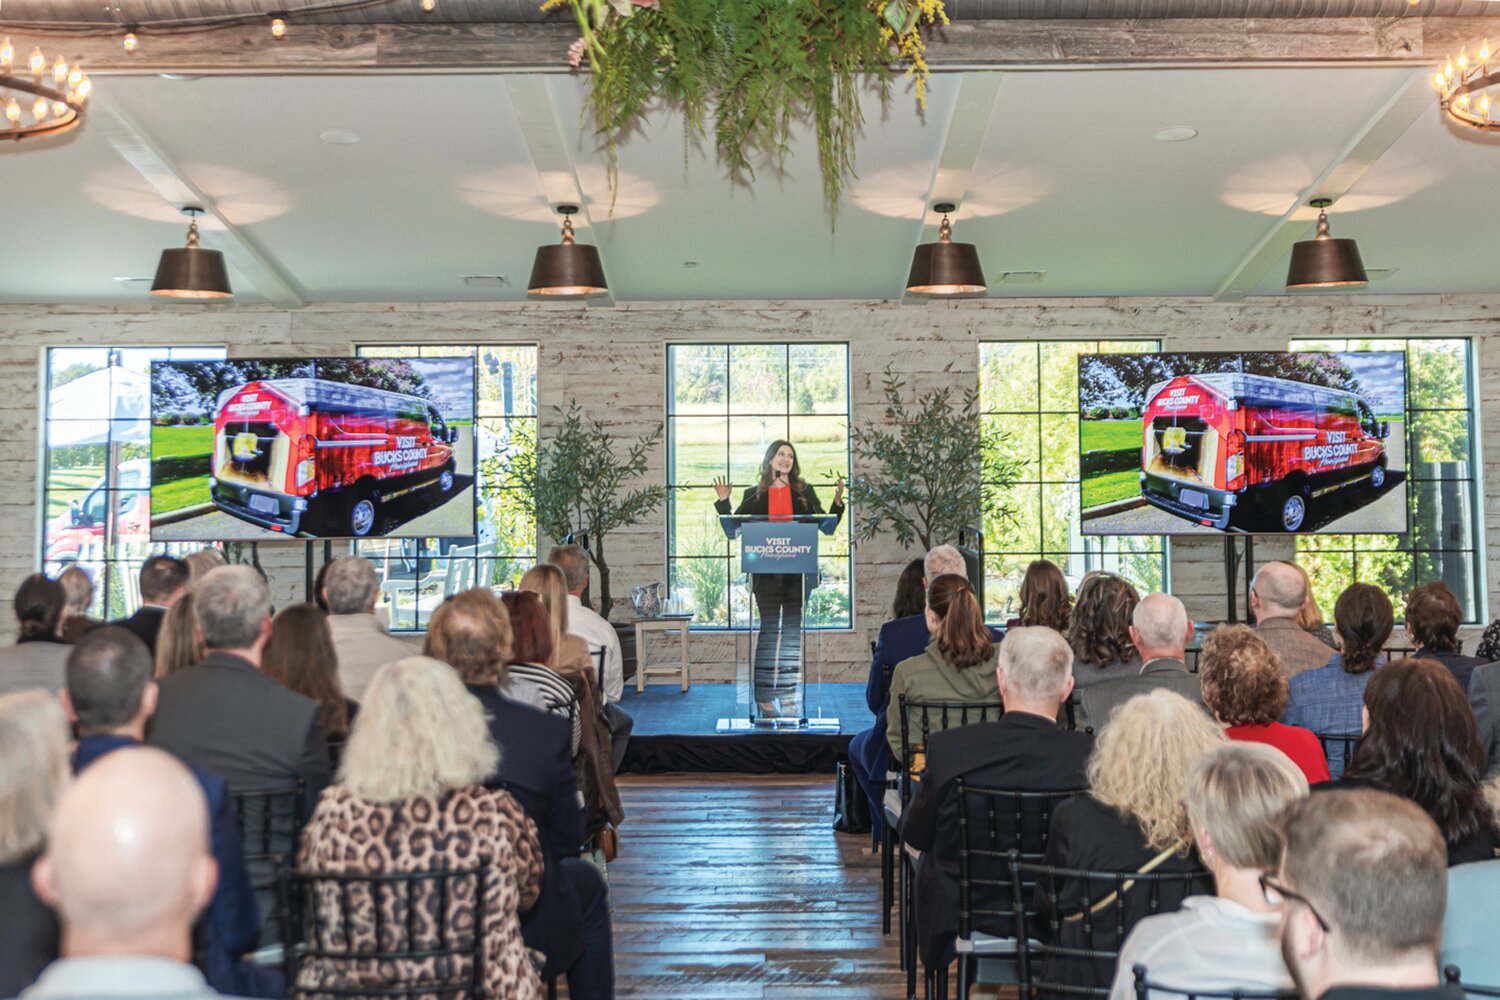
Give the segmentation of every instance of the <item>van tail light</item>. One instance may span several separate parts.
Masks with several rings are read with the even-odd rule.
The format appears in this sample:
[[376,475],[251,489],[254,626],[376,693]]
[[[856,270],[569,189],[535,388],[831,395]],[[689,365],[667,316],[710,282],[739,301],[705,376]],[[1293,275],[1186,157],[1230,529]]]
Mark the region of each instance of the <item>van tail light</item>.
[[316,464],[315,460],[316,444],[315,438],[310,435],[304,435],[299,439],[298,448],[298,459],[295,469],[295,485],[299,490],[316,479]]
[[1245,473],[1245,438],[1242,432],[1236,430],[1226,436],[1225,489],[1236,489],[1243,485],[1241,481]]

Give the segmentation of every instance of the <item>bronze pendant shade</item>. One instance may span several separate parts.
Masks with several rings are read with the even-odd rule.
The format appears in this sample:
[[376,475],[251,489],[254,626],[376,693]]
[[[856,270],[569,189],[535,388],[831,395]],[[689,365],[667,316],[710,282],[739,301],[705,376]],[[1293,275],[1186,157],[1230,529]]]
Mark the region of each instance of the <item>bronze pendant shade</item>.
[[564,216],[562,240],[559,244],[542,246],[537,249],[528,288],[530,295],[573,297],[603,294],[609,292],[598,250],[595,246],[576,243],[570,216],[579,210],[575,205],[559,205],[556,210]]
[[1319,198],[1309,203],[1320,209],[1315,239],[1294,243],[1286,285],[1288,289],[1360,286],[1367,284],[1368,280],[1355,239],[1332,239],[1325,209],[1332,203],[1330,199]]
[[957,243],[952,241],[952,227],[947,215],[956,209],[952,203],[938,203],[933,206],[933,210],[942,214],[938,241],[933,243],[919,244],[915,251],[905,292],[913,295],[950,296],[983,295],[987,289],[977,249],[973,244]]
[[162,252],[150,293],[156,297],[185,299],[215,299],[233,297],[222,251],[202,249],[199,245],[199,232],[195,217],[203,211],[198,208],[184,208],[184,213],[194,218],[190,224],[185,248],[168,248]]

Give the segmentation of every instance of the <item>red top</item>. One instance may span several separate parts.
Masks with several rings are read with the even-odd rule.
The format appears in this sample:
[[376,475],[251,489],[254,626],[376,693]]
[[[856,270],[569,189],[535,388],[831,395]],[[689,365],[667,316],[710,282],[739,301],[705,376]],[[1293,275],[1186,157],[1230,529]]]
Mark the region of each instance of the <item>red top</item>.
[[1309,730],[1276,722],[1266,724],[1233,726],[1225,731],[1230,740],[1262,743],[1282,751],[1304,774],[1310,784],[1329,781],[1330,777],[1326,755],[1317,737]]
[[768,493],[768,513],[771,521],[783,521],[790,520],[794,512],[792,503],[791,490],[788,485],[770,486]]

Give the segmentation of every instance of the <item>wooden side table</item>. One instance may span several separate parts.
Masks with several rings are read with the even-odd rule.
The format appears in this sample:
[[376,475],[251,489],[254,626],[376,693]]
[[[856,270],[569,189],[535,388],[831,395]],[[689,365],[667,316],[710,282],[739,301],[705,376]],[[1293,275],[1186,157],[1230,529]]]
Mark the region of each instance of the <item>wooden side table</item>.
[[[638,618],[634,619],[637,663],[635,679],[638,693],[643,692],[649,675],[660,676],[680,675],[681,691],[686,692],[690,687],[690,675],[688,645],[689,628],[692,617]],[[650,632],[665,636],[673,632],[679,633],[679,659],[677,663],[665,663],[655,666],[650,665],[646,637]]]

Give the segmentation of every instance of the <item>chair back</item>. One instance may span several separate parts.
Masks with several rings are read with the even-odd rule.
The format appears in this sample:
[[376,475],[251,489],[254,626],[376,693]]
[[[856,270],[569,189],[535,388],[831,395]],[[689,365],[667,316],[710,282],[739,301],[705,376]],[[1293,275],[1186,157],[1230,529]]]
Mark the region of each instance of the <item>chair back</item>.
[[488,902],[491,872],[487,865],[449,871],[378,874],[341,874],[283,870],[279,881],[281,902],[289,918],[283,925],[283,959],[287,997],[458,997],[473,998],[485,995],[484,986]]
[[[1045,855],[1052,811],[1057,805],[1083,790],[1027,791],[997,789],[968,784],[960,777],[956,782],[959,830],[959,935],[967,939],[976,931],[999,937],[1015,937],[1015,922],[1008,857],[1014,852],[1027,863],[1040,863]],[[1028,908],[1031,904],[1030,896],[1021,901]]]
[[1315,734],[1323,749],[1332,777],[1337,778],[1346,770],[1352,758],[1356,746],[1363,733],[1327,734]]
[[903,805],[910,800],[912,779],[925,770],[926,745],[931,733],[980,722],[997,721],[1004,713],[1004,702],[929,701],[909,698],[903,694],[898,696],[902,742],[901,758],[899,762],[900,782],[900,797]]
[[1214,990],[1188,989],[1160,984],[1149,980],[1147,966],[1137,963],[1132,968],[1136,1000],[1147,1000],[1152,993],[1163,999],[1181,997],[1191,1000],[1296,1000],[1300,995],[1296,989],[1282,989],[1266,990],[1244,989]]
[[262,943],[269,943],[279,939],[282,932],[284,912],[279,904],[277,888],[280,871],[290,864],[295,854],[306,819],[305,785],[299,781],[295,785],[277,788],[231,791],[230,796],[240,828],[246,869],[262,915]]
[[1212,893],[1212,877],[1203,871],[1183,872],[1093,871],[1055,867],[1023,861],[1018,850],[1008,853],[1022,997],[1038,994],[1102,997],[1109,993],[1121,944],[1136,923],[1148,916],[1177,910],[1188,895]]
[[1451,991],[1456,989],[1469,996],[1473,996],[1489,998],[1500,998],[1500,986],[1489,986],[1475,985],[1461,982],[1461,972],[1457,965],[1449,964],[1443,967],[1444,981]]

